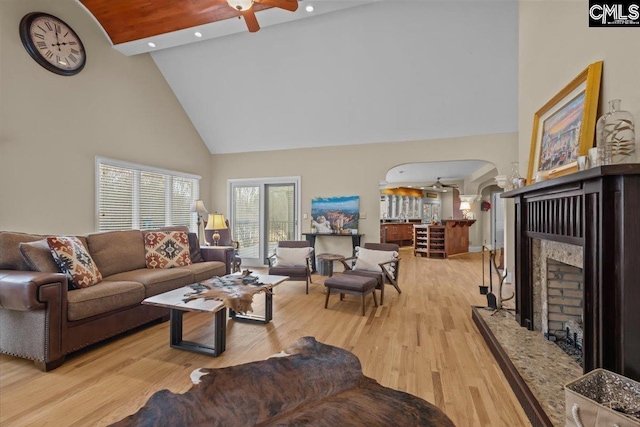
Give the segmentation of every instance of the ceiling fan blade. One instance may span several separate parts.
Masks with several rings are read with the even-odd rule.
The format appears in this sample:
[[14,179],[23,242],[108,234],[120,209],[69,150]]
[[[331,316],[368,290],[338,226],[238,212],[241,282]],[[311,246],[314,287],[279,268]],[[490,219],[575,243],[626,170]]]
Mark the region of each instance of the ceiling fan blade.
[[241,12],[244,18],[249,31],[250,32],[257,32],[260,28],[256,17],[254,11],[253,13],[253,9],[248,9],[246,10]]
[[258,0],[255,2],[271,6],[276,7],[290,11],[296,11],[298,7],[298,0]]

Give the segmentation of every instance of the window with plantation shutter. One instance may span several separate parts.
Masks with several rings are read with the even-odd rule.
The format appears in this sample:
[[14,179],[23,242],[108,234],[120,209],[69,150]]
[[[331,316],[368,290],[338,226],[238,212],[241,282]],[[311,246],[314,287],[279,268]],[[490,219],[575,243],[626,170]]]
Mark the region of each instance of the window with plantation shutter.
[[157,228],[165,226],[165,215],[166,207],[165,198],[168,176],[155,173],[151,173],[142,171],[140,174],[139,211],[140,209],[140,229],[147,229]]
[[97,208],[97,231],[132,229],[146,229],[181,225],[188,226],[191,230],[196,231],[196,214],[191,211],[192,202],[199,198],[199,176],[161,169],[103,158],[96,158],[97,184],[96,204]]
[[133,193],[134,171],[132,170],[109,165],[101,165],[99,171],[98,210],[99,231],[103,231],[127,229],[133,228]]
[[194,222],[194,213],[191,212],[191,206],[193,201],[198,199],[197,186],[194,186],[194,180],[186,178],[173,177],[172,184],[172,188],[171,223],[175,225],[188,225],[193,230],[197,230],[197,226]]

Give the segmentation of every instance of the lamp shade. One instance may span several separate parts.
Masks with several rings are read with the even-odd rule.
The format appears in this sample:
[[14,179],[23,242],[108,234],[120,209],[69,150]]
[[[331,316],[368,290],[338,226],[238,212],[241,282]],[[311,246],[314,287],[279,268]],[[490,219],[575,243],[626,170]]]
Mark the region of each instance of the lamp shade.
[[208,214],[208,212],[204,205],[203,201],[201,200],[194,200],[191,207],[191,212],[196,212],[200,214]]
[[461,202],[460,205],[459,209],[462,210],[470,210],[471,208],[470,203],[468,202]]
[[222,214],[214,213],[216,214],[209,214],[207,224],[205,228],[207,230],[218,230],[227,229],[227,227],[225,221],[224,215]]

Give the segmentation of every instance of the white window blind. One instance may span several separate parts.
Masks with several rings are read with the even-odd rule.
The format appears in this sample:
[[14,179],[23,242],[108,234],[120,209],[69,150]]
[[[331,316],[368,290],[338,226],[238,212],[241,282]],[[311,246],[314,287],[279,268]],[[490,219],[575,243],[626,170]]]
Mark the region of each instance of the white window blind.
[[239,243],[239,255],[244,257],[253,258],[258,258],[259,254],[260,230],[260,191],[261,187],[258,185],[238,185],[233,188],[233,218],[232,222],[233,226],[232,234]]
[[170,220],[172,224],[190,224],[190,228],[197,231],[196,218],[195,214],[190,211],[191,206],[193,201],[198,199],[198,187],[193,185],[193,180],[187,178],[173,177],[172,183],[172,187],[171,213]]
[[97,179],[97,194],[96,198],[98,231],[130,229],[147,229],[168,226],[184,225],[195,231],[197,227],[196,222],[196,214],[190,211],[193,201],[199,197],[199,176],[97,157],[96,161]]
[[133,213],[132,208],[133,204],[134,174],[133,170],[113,166],[101,165],[99,172],[99,182],[98,201],[99,209],[98,213],[99,225],[98,229],[101,231],[127,229],[133,228]]

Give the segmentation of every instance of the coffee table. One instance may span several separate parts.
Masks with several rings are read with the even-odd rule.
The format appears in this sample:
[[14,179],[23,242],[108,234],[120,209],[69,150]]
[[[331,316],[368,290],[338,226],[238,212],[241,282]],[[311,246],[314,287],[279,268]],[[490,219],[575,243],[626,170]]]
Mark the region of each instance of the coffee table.
[[[231,319],[243,321],[267,324],[273,319],[273,288],[283,282],[289,279],[289,276],[288,276],[253,274],[258,277],[258,281],[263,284],[262,287],[265,291],[265,312],[264,316],[246,313],[238,313],[231,309],[228,311]],[[241,273],[237,273],[234,275],[238,275]]]
[[[193,292],[193,288],[187,286],[147,298],[141,302],[144,304],[170,308],[170,346],[173,348],[195,352],[212,356],[217,356],[226,350],[226,308],[222,301],[212,300],[196,299],[188,302],[184,302],[185,294]],[[212,346],[206,344],[183,340],[183,317],[184,313],[189,311],[194,312],[208,312],[214,314],[214,345]]]
[[[185,302],[186,294],[193,294],[196,290],[197,286],[202,284],[211,286],[215,278],[214,278],[147,298],[141,302],[144,304],[170,308],[170,347],[216,357],[226,350],[226,317],[227,309],[223,300],[196,298]],[[183,340],[183,316],[185,312],[206,312],[214,314],[214,346]],[[231,317],[235,319],[262,323],[266,324],[272,320],[273,313],[271,289],[289,278],[288,276],[279,276],[254,274],[260,283],[258,292],[265,291],[265,316],[260,316],[249,314],[241,314],[230,310]],[[255,286],[253,285],[236,285],[239,286]],[[240,276],[237,274],[229,276]]]

